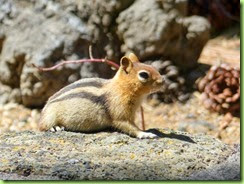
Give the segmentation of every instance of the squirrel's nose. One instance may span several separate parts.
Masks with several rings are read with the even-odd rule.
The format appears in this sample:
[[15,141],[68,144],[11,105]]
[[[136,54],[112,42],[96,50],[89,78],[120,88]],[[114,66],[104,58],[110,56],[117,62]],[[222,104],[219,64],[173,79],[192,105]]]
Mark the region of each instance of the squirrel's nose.
[[162,76],[160,78],[156,80],[156,83],[161,84],[162,84],[164,80]]

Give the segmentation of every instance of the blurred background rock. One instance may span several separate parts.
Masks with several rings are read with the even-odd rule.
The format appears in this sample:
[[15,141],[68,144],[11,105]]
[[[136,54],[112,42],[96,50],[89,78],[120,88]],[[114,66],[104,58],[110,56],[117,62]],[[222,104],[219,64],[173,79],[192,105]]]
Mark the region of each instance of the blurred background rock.
[[[213,1],[189,0],[93,0],[89,1],[77,0],[0,0],[0,131],[19,131],[29,129],[36,130],[40,114],[40,110],[51,95],[64,86],[81,78],[94,77],[111,78],[115,72],[105,65],[90,63],[66,65],[50,72],[40,72],[30,64],[48,68],[62,60],[69,60],[89,58],[88,47],[92,44],[94,57],[99,58],[105,57],[118,63],[121,56],[132,51],[144,62],[153,64],[167,80],[161,92],[153,95],[145,102],[145,117],[147,121],[146,127],[165,127],[182,130],[194,133],[208,133],[218,137],[228,143],[234,143],[239,142],[239,117],[232,117],[228,122],[228,127],[224,129],[220,128],[226,120],[225,116],[205,109],[201,104],[194,84],[199,77],[204,76],[210,66],[222,63],[228,63],[239,67],[240,61],[240,1],[215,0]],[[137,122],[140,127],[139,116]]]

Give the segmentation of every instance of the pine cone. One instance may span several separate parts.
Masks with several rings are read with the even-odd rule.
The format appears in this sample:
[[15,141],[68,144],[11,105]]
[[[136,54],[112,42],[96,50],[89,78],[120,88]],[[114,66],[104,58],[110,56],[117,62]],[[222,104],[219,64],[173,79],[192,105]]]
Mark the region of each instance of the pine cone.
[[154,66],[164,78],[165,82],[160,91],[160,92],[151,95],[150,97],[166,103],[170,103],[178,100],[182,102],[186,101],[189,97],[189,93],[186,93],[185,85],[185,80],[184,78],[180,76],[178,67],[177,67],[171,63],[173,62],[167,60],[167,61],[158,60],[156,61],[150,62],[152,66]]
[[240,71],[238,68],[234,68],[226,64],[222,64],[219,66],[212,66],[208,72],[205,77],[200,80],[197,85],[199,90],[203,94],[201,95],[203,102],[204,106],[209,109],[220,113],[225,113],[229,112],[234,115],[239,115],[240,111]]

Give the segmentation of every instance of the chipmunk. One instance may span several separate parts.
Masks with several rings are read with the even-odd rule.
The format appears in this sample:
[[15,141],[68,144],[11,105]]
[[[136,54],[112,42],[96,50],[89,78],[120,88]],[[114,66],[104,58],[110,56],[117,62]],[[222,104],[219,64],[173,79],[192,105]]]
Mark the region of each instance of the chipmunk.
[[122,57],[120,61],[120,66],[115,76],[111,79],[91,78],[81,79],[63,88],[49,98],[42,111],[39,127],[40,131],[45,131],[50,130],[55,131],[62,130],[84,132],[89,132],[100,131],[111,127],[134,137],[141,138],[154,138],[158,136],[149,132],[144,132],[137,127],[134,122],[136,111],[140,105],[143,98],[148,94],[159,90],[163,83],[163,78],[155,68],[147,64],[140,63],[136,55],[131,52],[128,57],[126,56]]

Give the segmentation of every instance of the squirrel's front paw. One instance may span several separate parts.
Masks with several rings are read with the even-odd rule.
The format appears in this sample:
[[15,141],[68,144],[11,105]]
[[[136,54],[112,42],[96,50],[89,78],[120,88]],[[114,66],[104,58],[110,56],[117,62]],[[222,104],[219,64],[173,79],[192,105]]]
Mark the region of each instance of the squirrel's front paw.
[[154,138],[158,137],[158,136],[152,133],[148,132],[139,132],[137,136],[137,138],[143,139],[144,138]]

